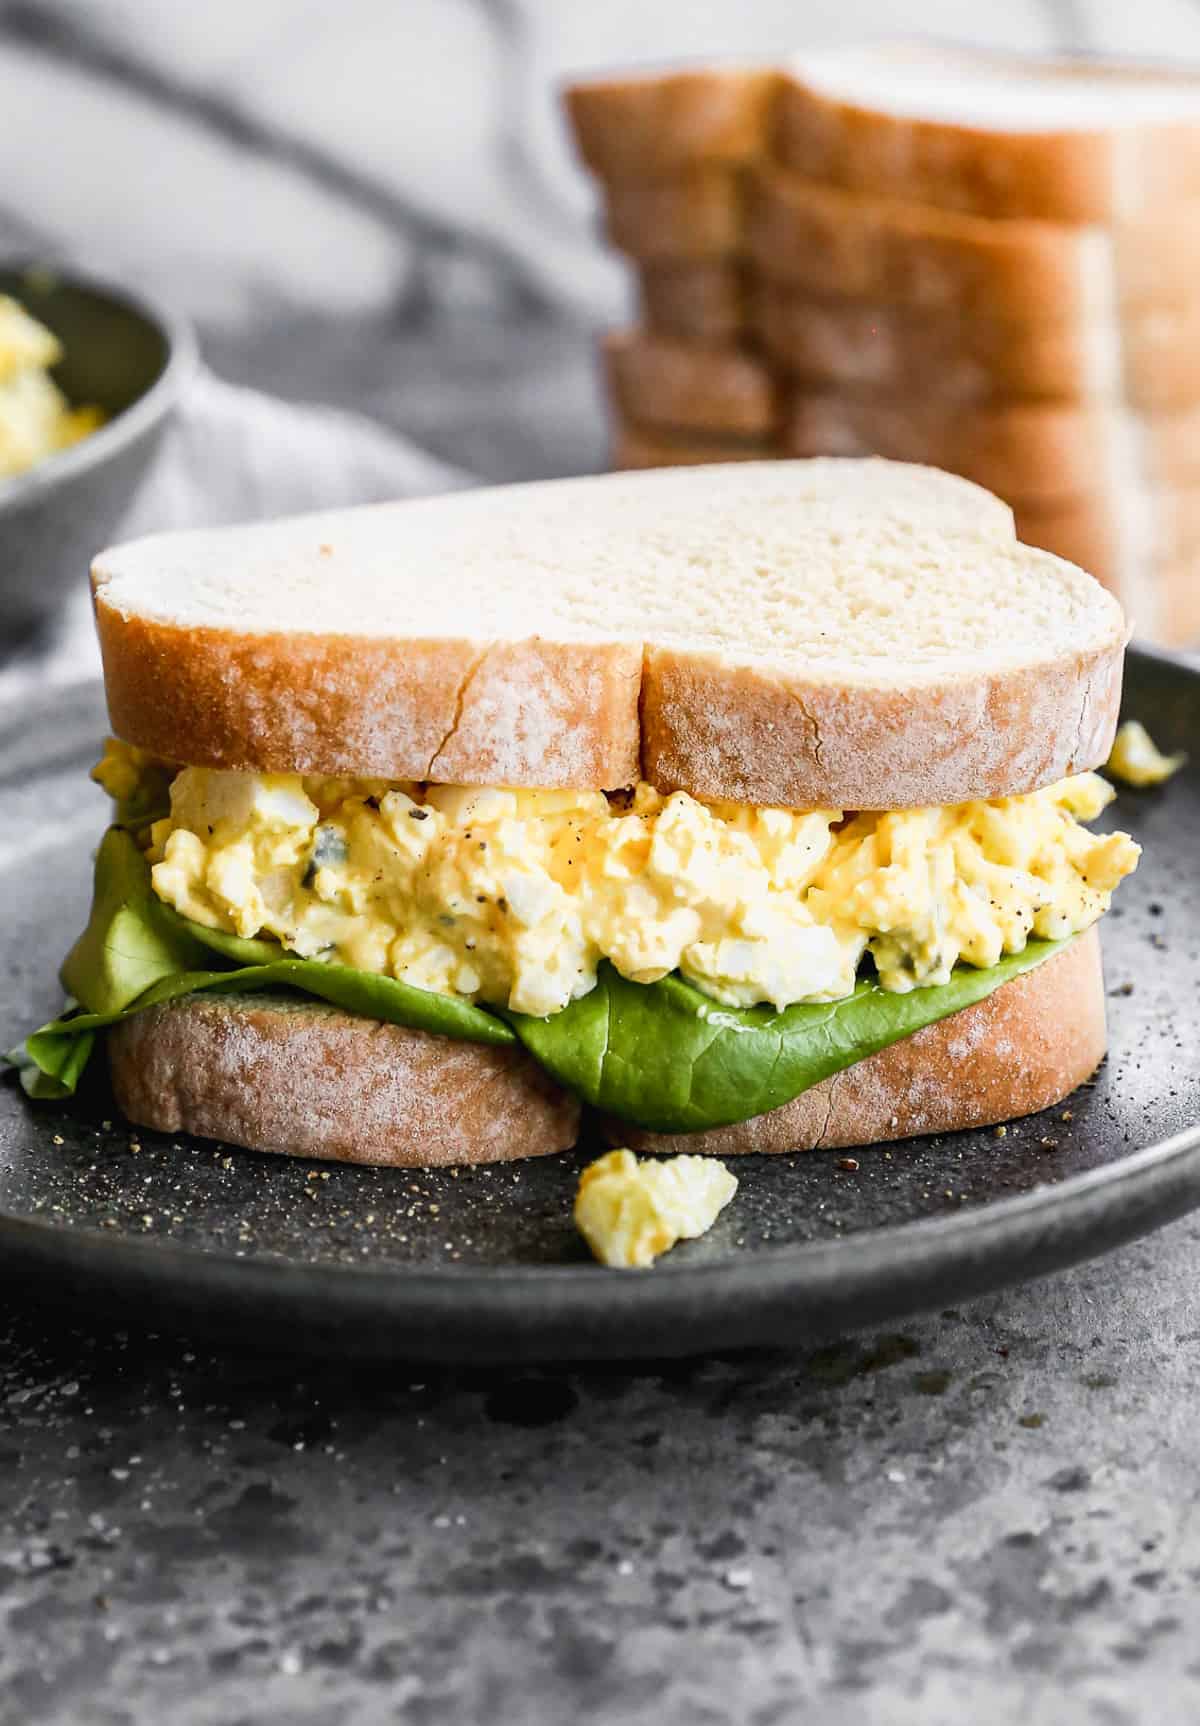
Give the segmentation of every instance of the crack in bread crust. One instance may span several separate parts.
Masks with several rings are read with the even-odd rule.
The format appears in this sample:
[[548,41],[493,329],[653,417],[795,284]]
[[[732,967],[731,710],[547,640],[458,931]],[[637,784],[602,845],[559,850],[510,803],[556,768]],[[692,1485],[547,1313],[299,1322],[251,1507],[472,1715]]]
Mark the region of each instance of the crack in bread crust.
[[616,789],[641,776],[662,790],[767,806],[856,809],[948,804],[1027,791],[1104,762],[1117,724],[1125,632],[1115,630],[1110,644],[1039,665],[933,681],[915,687],[820,682],[762,662],[740,665],[716,653],[638,643],[470,642],[464,640],[354,643],[330,638],[249,637],[140,621],[111,611],[100,594],[97,609],[113,733],[165,760],[218,768],[551,788]]
[[436,780],[437,763],[460,728],[469,691],[491,650],[485,646],[473,659],[455,692],[453,717],[450,724],[433,754],[423,777],[431,781]]
[[1091,698],[1091,685],[1086,683],[1081,693],[1079,717],[1076,724],[1076,744],[1072,754],[1072,762],[1078,761],[1086,755],[1086,745],[1085,722]]
[[803,698],[794,689],[787,692],[802,714],[805,723],[809,728],[812,741],[812,756],[818,771],[824,768],[824,742],[819,724],[815,716]]
[[831,1128],[838,1099],[839,1085],[844,1073],[838,1072],[831,1076],[826,1088],[827,1102],[824,1119],[817,1134],[813,1147],[815,1149],[823,1148]]

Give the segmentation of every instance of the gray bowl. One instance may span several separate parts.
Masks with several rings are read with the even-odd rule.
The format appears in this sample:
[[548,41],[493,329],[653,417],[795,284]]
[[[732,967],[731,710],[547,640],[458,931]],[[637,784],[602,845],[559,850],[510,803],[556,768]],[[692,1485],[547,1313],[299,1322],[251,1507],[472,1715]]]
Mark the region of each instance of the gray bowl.
[[71,403],[99,405],[106,417],[104,425],[77,444],[42,461],[25,474],[0,482],[0,658],[55,618],[67,593],[78,590],[94,553],[107,543],[152,459],[195,364],[195,341],[186,323],[130,293],[70,271],[28,262],[0,266],[0,292],[14,295],[61,340],[65,356],[53,374]]

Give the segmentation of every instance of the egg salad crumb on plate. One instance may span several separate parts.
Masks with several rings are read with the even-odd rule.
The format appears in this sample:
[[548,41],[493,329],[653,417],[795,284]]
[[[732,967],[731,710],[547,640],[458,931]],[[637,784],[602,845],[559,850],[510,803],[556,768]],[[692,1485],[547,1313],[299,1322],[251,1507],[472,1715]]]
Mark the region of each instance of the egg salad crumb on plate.
[[852,992],[865,957],[889,992],[947,983],[957,963],[989,968],[1033,939],[1061,940],[1091,926],[1106,911],[1113,888],[1135,868],[1140,849],[1125,833],[1095,835],[1085,827],[1115,794],[1092,772],[1019,796],[952,806],[860,813],[708,803],[639,783],[630,793],[485,789],[185,768],[177,773],[112,740],[94,775],[138,825],[156,895],[193,923],[241,937],[271,936],[300,958],[323,958],[429,990],[536,1017],[555,1014],[593,989],[602,959],[634,983],[652,983],[676,971],[713,1000],[732,1007],[838,1001]]
[[1144,726],[1138,721],[1130,720],[1123,723],[1118,729],[1107,764],[1107,771],[1125,783],[1139,789],[1162,785],[1187,763],[1187,755],[1181,752],[1167,756],[1162,753]]
[[57,338],[10,296],[0,295],[0,481],[23,473],[44,458],[81,440],[100,425],[103,415],[94,407],[71,407],[48,372],[63,357]]
[[580,1176],[573,1216],[594,1257],[611,1268],[646,1268],[681,1240],[698,1238],[709,1230],[737,1190],[737,1178],[716,1158],[693,1155],[639,1160],[629,1149],[615,1149],[588,1165]]

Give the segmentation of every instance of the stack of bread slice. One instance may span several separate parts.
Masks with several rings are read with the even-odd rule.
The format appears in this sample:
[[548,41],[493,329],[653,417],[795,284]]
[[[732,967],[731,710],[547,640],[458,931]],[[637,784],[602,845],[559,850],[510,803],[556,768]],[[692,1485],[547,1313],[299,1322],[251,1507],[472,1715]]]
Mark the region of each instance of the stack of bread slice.
[[[637,257],[643,280],[644,328],[608,338],[618,464],[707,459],[706,441],[721,441],[721,459],[753,435],[779,454],[877,454],[951,469],[995,491],[1013,506],[1021,538],[1082,564],[1118,593],[1142,635],[1180,644],[1200,635],[1200,76],[1112,63],[1047,60],[929,44],[894,43],[811,55],[773,73],[719,68],[577,87],[568,100],[583,157],[604,181],[614,241]],[[675,263],[665,290],[650,255],[656,240],[699,243],[706,193],[722,173],[734,188],[722,237],[728,318],[717,317],[715,259],[707,259],[710,285]],[[616,213],[640,195],[648,214],[641,230]],[[672,221],[653,203],[648,186],[675,189]],[[741,128],[717,124],[741,105]]]
[[608,239],[631,259],[637,273],[641,315],[639,328],[612,332],[605,339],[604,358],[615,423],[614,464],[625,468],[758,458],[778,452],[785,407],[775,374],[751,336],[752,294],[746,247],[750,176],[766,157],[779,83],[779,74],[764,68],[723,66],[572,86],[565,98],[580,152],[601,186]]

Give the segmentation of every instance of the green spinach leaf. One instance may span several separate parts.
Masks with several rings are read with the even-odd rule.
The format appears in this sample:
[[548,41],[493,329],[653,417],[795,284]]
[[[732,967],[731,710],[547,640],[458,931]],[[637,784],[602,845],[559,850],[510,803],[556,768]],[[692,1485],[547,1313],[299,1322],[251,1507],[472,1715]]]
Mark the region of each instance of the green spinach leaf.
[[468,1002],[350,967],[291,957],[274,941],[242,938],[196,925],[163,903],[153,893],[148,865],[130,834],[117,826],[108,829],[97,852],[92,909],[88,924],[63,965],[60,980],[79,1007],[33,1033],[6,1058],[21,1069],[21,1082],[29,1095],[56,1099],[73,1093],[86,1066],[97,1032],[153,1005],[199,991],[231,993],[284,987],[324,999],[353,1013],[457,1039],[497,1045],[512,1044],[515,1035],[501,1018]]
[[832,1074],[987,996],[1002,984],[1045,961],[1068,943],[1035,940],[989,969],[956,968],[949,983],[896,994],[864,980],[850,996],[834,1003],[736,1009],[722,1006],[675,974],[649,986],[629,982],[606,963],[594,990],[552,1017],[540,1020],[507,1015],[519,1039],[552,1076],[602,1112],[660,1132],[683,1133],[739,1122],[778,1107]]
[[513,1032],[500,1019],[464,1001],[417,988],[386,976],[316,961],[286,958],[265,964],[215,971],[182,971],[158,981],[124,1009],[99,1012],[75,1012],[39,1028],[8,1058],[21,1068],[26,1091],[39,1081],[23,1077],[31,1068],[63,1089],[40,1089],[29,1094],[60,1097],[73,1091],[87,1059],[73,1052],[71,1045],[149,1008],[199,992],[232,995],[287,987],[325,1000],[355,1014],[452,1038],[500,1045],[514,1042]]

